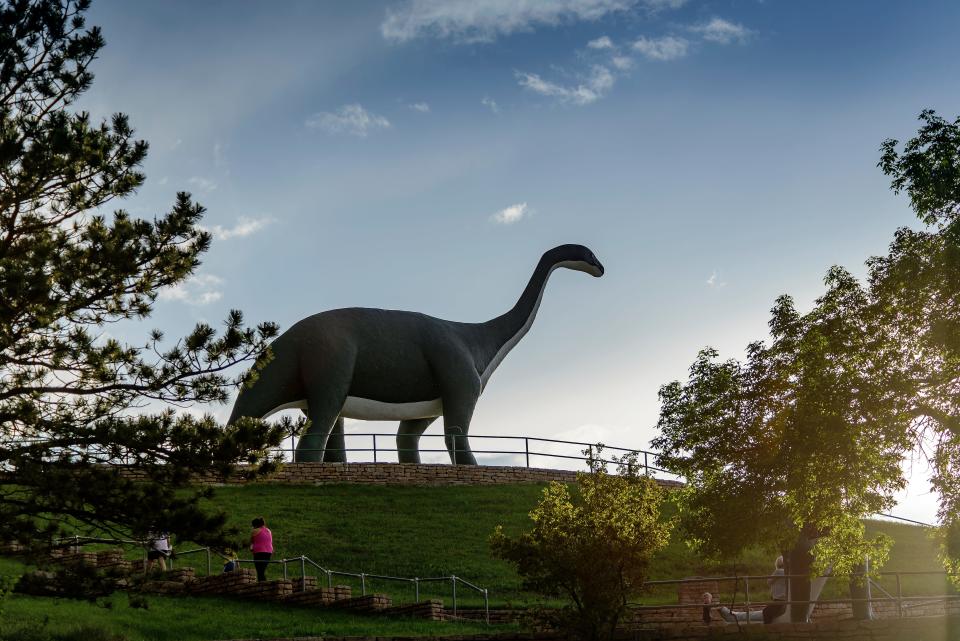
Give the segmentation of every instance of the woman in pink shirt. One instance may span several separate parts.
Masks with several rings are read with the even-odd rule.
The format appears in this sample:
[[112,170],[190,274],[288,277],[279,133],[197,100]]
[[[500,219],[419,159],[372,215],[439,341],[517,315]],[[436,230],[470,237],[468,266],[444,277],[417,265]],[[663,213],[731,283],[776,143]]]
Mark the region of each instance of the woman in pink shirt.
[[263,517],[259,517],[252,520],[252,526],[253,528],[250,539],[250,548],[253,553],[254,563],[257,573],[258,581],[266,581],[266,570],[273,552],[272,532],[265,524]]

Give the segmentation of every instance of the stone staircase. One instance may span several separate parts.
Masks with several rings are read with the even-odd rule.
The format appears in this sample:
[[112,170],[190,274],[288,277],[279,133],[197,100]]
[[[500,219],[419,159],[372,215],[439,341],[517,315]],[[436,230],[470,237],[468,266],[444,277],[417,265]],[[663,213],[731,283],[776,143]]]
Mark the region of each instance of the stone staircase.
[[[430,600],[394,606],[389,596],[382,594],[372,594],[353,596],[351,587],[344,585],[321,587],[316,576],[306,576],[294,579],[280,579],[257,582],[254,569],[242,568],[227,573],[198,577],[192,567],[179,568],[163,572],[153,572],[142,580],[143,560],[126,560],[123,549],[113,549],[94,552],[67,548],[52,551],[51,559],[61,565],[95,568],[118,578],[120,588],[147,594],[204,596],[222,596],[258,601],[274,602],[297,607],[332,608],[363,614],[402,616],[438,621],[449,619],[441,600]],[[0,552],[17,553],[15,549],[5,549]]]

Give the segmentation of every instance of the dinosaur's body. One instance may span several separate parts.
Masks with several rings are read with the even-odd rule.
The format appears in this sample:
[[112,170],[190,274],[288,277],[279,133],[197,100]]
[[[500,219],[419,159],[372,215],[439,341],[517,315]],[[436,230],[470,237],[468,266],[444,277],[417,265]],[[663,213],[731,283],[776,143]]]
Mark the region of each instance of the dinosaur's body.
[[272,344],[273,359],[265,366],[255,383],[238,396],[229,422],[245,416],[262,418],[282,409],[300,407],[312,422],[298,444],[296,460],[343,461],[343,418],[401,421],[397,439],[400,462],[419,462],[418,443],[421,433],[441,414],[452,462],[463,464],[476,464],[466,437],[474,407],[491,374],[532,325],[550,272],[561,266],[601,276],[604,269],[589,250],[579,245],[564,245],[545,252],[518,302],[509,312],[482,324],[448,321],[413,312],[362,308],[339,309],[320,313],[299,321]]

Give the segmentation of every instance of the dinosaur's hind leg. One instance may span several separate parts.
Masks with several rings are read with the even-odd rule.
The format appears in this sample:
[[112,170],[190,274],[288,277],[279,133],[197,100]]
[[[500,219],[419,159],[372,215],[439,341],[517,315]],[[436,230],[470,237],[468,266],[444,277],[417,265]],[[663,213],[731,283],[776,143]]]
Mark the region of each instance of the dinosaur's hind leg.
[[398,459],[400,463],[420,463],[419,444],[420,437],[431,423],[436,420],[436,417],[404,420],[400,423],[396,439],[397,445]]
[[323,462],[328,463],[343,463],[347,462],[344,434],[344,421],[343,417],[338,417],[328,437],[324,454]]

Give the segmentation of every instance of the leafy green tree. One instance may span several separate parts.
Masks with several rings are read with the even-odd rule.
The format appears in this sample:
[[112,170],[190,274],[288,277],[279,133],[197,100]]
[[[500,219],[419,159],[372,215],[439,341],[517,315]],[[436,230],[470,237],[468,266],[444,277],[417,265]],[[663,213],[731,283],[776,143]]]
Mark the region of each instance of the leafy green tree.
[[[769,343],[750,344],[745,361],[718,361],[715,350],[703,350],[690,369],[688,382],[673,382],[661,388],[660,434],[652,443],[662,450],[661,465],[684,476],[688,484],[678,493],[683,531],[707,557],[736,557],[746,546],[759,545],[784,554],[790,574],[807,573],[815,556],[820,571],[830,565],[836,573],[850,574],[868,554],[877,568],[886,559],[890,542],[885,536],[866,539],[862,517],[892,508],[895,493],[905,486],[900,464],[903,453],[912,447],[909,397],[892,393],[887,362],[895,348],[875,326],[868,293],[848,272],[834,267],[826,277],[827,290],[809,314],[798,314],[790,297],[780,297],[772,311]],[[792,598],[801,600],[810,588],[807,580],[792,580]]]
[[[199,509],[200,491],[179,492],[194,472],[228,471],[236,462],[265,463],[264,448],[279,441],[280,430],[252,420],[225,429],[209,416],[198,418],[165,410],[148,413],[147,403],[189,404],[225,401],[233,381],[224,370],[260,355],[277,330],[271,323],[245,328],[240,312],[231,312],[221,333],[203,324],[165,349],[158,330],[140,344],[128,344],[107,335],[105,326],[147,318],[160,290],[188,279],[212,240],[198,225],[204,210],[185,193],[178,194],[170,212],[151,220],[138,219],[119,209],[109,217],[101,211],[116,200],[132,195],[145,179],[139,169],[147,153],[147,143],[136,139],[126,117],[118,113],[108,122],[92,122],[89,115],[69,108],[94,79],[89,67],[104,44],[99,28],[86,28],[83,15],[90,0],[11,0],[0,4],[0,471],[0,538],[41,544],[67,526],[142,533],[153,527],[168,528],[187,538],[225,543],[224,516]],[[142,476],[135,484],[115,466],[121,462]]]
[[[691,366],[687,382],[676,381],[661,388],[660,435],[652,443],[664,452],[660,464],[686,477],[687,485],[679,494],[682,530],[705,555],[735,557],[747,546],[760,544],[785,554],[789,573],[806,574],[815,556],[815,570],[831,565],[835,573],[851,573],[866,553],[878,569],[887,556],[890,541],[882,537],[866,540],[861,518],[891,509],[894,495],[906,485],[900,462],[915,453],[918,444],[932,443],[933,486],[940,493],[944,559],[955,570],[960,553],[960,415],[956,392],[960,379],[960,141],[960,120],[950,123],[925,110],[920,131],[899,153],[896,140],[884,141],[879,166],[893,178],[892,189],[906,192],[927,230],[898,229],[888,254],[868,260],[869,276],[864,285],[838,266],[828,272],[825,291],[808,314],[799,314],[788,296],[781,297],[773,308],[768,341],[750,344],[744,360],[719,361],[716,350],[703,350]],[[791,580],[792,599],[808,593],[807,580]],[[803,606],[795,607],[794,619],[802,619]]]
[[939,518],[943,560],[952,571],[960,572],[960,399],[957,392],[960,382],[960,118],[948,122],[930,109],[920,113],[921,126],[917,134],[898,149],[898,141],[889,138],[882,144],[879,166],[892,180],[891,187],[896,193],[905,191],[916,214],[928,227],[922,230],[899,229],[887,255],[869,260],[871,289],[884,323],[901,345],[902,369],[909,373],[913,386],[914,437],[928,455],[933,473],[931,484],[940,497]]
[[611,638],[627,607],[628,598],[639,593],[646,577],[651,556],[668,542],[671,524],[659,519],[663,491],[652,479],[636,474],[641,467],[630,457],[619,461],[618,474],[609,474],[601,460],[602,446],[597,446],[589,459],[590,471],[578,473],[574,493],[564,483],[554,482],[544,489],[541,501],[530,513],[533,529],[516,537],[508,537],[499,525],[490,539],[493,554],[512,563],[522,578],[524,588],[547,596],[565,598],[570,604],[549,616],[551,623],[584,639]]

